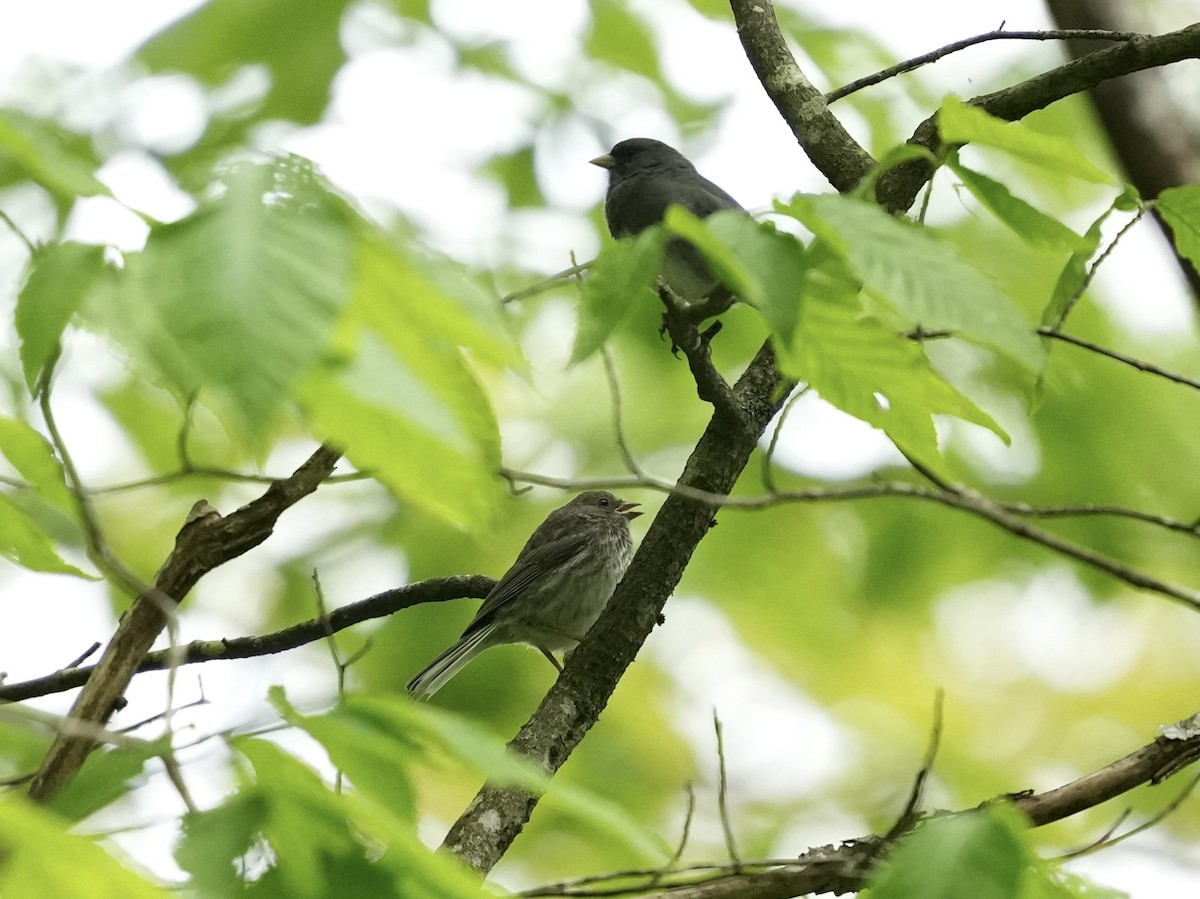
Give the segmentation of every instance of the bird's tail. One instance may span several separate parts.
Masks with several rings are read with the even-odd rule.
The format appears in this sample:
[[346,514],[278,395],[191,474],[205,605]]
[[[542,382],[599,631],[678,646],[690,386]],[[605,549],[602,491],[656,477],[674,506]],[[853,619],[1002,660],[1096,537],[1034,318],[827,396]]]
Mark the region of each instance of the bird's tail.
[[415,698],[428,698],[435,693],[484,649],[491,645],[487,639],[495,628],[494,623],[489,623],[463,636],[454,644],[438,656],[413,678],[406,686],[407,692]]

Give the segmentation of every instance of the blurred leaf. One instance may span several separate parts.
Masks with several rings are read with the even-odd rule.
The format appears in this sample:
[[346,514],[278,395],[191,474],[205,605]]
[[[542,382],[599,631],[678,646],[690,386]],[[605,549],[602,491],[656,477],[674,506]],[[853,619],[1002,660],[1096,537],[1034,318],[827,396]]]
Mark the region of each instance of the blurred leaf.
[[513,208],[545,207],[545,201],[538,184],[534,167],[534,153],[532,145],[526,145],[510,153],[493,156],[485,165],[484,170],[501,183],[507,193],[509,206]]
[[56,123],[41,120],[14,109],[0,110],[0,184],[14,183],[20,177],[26,177],[50,191],[60,203],[68,205],[78,196],[110,195],[109,189],[94,177],[99,161],[89,143]]
[[232,744],[253,766],[256,782],[248,791],[262,801],[261,832],[271,845],[276,863],[267,876],[269,885],[278,889],[267,894],[294,897],[361,896],[403,899],[413,896],[480,899],[485,894],[478,880],[452,858],[434,852],[420,843],[413,827],[373,797],[355,792],[337,795],[310,769],[278,747],[263,740],[242,738]]
[[261,797],[253,793],[239,793],[229,798],[220,805],[201,812],[186,814],[182,820],[182,834],[174,853],[175,861],[192,877],[188,885],[203,895],[233,895],[245,885],[239,862],[254,845],[266,818],[266,805]]
[[406,698],[352,694],[345,697],[333,715],[347,721],[354,720],[395,742],[398,750],[419,748],[422,759],[439,765],[447,761],[463,764],[487,777],[489,782],[523,788],[537,795],[544,794],[574,819],[590,826],[606,837],[617,839],[640,859],[648,863],[661,860],[670,851],[665,845],[617,806],[601,796],[575,788],[559,779],[552,779],[530,760],[512,753],[500,739],[468,719]]
[[408,768],[413,763],[415,754],[406,751],[413,746],[397,739],[394,735],[382,732],[370,722],[361,717],[346,713],[344,705],[340,704],[327,714],[310,716],[300,714],[287,700],[282,688],[275,686],[269,692],[269,701],[287,722],[308,733],[325,749],[334,765],[348,776],[355,788],[366,793],[401,818],[415,824],[417,818],[413,788],[408,775]]
[[68,833],[69,823],[61,820],[47,810],[34,804],[18,792],[10,791],[0,801],[0,845],[3,849],[3,857],[0,861],[0,894],[9,899],[33,899],[43,897],[70,897],[74,899],[168,899],[172,893],[122,865],[91,838]]
[[632,239],[621,240],[605,245],[584,279],[578,308],[579,324],[569,364],[577,364],[596,352],[639,303],[656,304],[660,301],[653,289],[661,266],[667,235],[659,228],[650,228]]
[[74,497],[67,486],[62,466],[47,440],[27,423],[11,419],[0,417],[0,451],[30,487],[50,505],[74,515],[77,511]]
[[0,554],[30,570],[49,573],[68,574],[90,580],[95,579],[64,560],[59,556],[49,535],[30,515],[14,503],[9,496],[0,493]]
[[350,291],[352,217],[346,205],[303,160],[288,156],[265,164],[238,164],[222,178],[223,193],[185,219],[152,229],[144,252],[127,257],[126,269],[96,293],[88,308],[136,357],[153,365],[182,396],[202,389],[214,395],[252,443],[259,443],[296,382],[320,360]]
[[652,31],[647,22],[627,5],[616,0],[595,0],[591,4],[592,22],[582,50],[589,57],[643,76],[657,83],[661,81],[661,73]]
[[1058,251],[1078,251],[1088,246],[1088,241],[1057,220],[1047,215],[1010,192],[1005,185],[981,173],[968,168],[959,162],[957,152],[951,152],[948,156],[947,163],[972,194],[1003,223],[1031,246]]
[[991,809],[934,819],[924,823],[891,854],[873,880],[870,892],[871,899],[1021,899],[1031,858],[1024,846],[1016,813]]
[[1063,138],[1041,133],[1020,122],[1009,122],[993,116],[976,106],[965,103],[951,94],[943,102],[938,114],[938,126],[942,141],[948,144],[973,144],[993,147],[1004,151],[1050,171],[1105,185],[1113,183],[1112,176],[1089,161],[1079,150],[1075,144]]
[[264,65],[271,76],[271,89],[259,113],[260,117],[285,119],[304,124],[316,124],[328,104],[332,79],[347,58],[340,42],[339,27],[348,0],[212,0],[151,38],[137,52],[137,59],[152,72],[187,72],[208,86],[219,86],[244,66]]
[[142,773],[148,760],[160,754],[167,746],[165,739],[155,742],[137,743],[118,748],[108,747],[96,750],[87,759],[79,773],[71,780],[64,790],[53,797],[46,807],[68,820],[77,822],[129,793],[130,783]]
[[1155,205],[1165,222],[1171,227],[1177,251],[1200,269],[1200,185],[1192,184],[1164,190],[1159,196]]
[[1038,370],[1044,362],[1045,350],[1023,312],[985,277],[932,235],[930,231],[889,215],[876,206],[837,195],[814,196],[796,195],[789,203],[775,203],[778,211],[795,217],[837,251],[853,266],[868,292],[886,301],[908,326],[937,331],[946,330],[959,337],[1000,351],[1030,370]]
[[31,260],[26,280],[18,295],[15,313],[15,326],[21,341],[21,359],[27,385],[34,390],[41,375],[59,349],[62,332],[97,279],[105,270],[103,246],[64,242],[39,248]]
[[315,372],[298,386],[298,396],[310,421],[323,437],[341,446],[358,469],[369,471],[395,494],[464,527],[478,527],[489,521],[502,488],[496,474],[500,463],[499,434],[489,403],[456,347],[439,346],[419,333],[408,334],[405,347],[394,352],[368,331],[361,335],[352,361]]

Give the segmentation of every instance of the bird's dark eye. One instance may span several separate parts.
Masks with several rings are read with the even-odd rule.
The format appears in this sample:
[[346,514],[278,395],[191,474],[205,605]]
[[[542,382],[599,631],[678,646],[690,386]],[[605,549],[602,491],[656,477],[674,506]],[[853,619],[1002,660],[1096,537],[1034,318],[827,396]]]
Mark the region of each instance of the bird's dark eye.
[[600,506],[605,507],[610,506],[610,501],[605,497],[601,497],[598,502]]

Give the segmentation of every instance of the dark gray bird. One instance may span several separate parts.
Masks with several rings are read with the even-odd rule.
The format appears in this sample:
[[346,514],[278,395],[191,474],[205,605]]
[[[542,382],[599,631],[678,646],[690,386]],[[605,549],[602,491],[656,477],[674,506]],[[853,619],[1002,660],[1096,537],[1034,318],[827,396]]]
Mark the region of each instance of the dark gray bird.
[[458,641],[424,668],[406,685],[409,693],[417,697],[430,697],[484,649],[501,644],[525,642],[540,650],[555,666],[561,668],[551,652],[572,650],[602,612],[633,557],[629,521],[642,513],[633,510],[640,504],[625,501],[606,491],[585,491],[549,514],[528,540],[512,566],[495,585]]
[[[618,142],[609,153],[589,161],[609,171],[604,213],[610,232],[616,238],[635,235],[650,226],[661,222],[668,206],[676,203],[701,219],[717,211],[732,209],[746,211],[731,195],[699,173],[690,161],[670,146],[650,138],[634,138]],[[692,244],[677,238],[668,243],[660,277],[672,293],[691,304],[719,293],[727,295],[702,257]]]

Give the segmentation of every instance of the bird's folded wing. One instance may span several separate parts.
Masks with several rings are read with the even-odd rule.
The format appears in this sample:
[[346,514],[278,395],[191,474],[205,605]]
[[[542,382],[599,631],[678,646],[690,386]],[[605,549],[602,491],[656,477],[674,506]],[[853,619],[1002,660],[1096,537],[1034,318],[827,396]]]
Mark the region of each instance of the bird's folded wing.
[[464,637],[488,623],[499,608],[524,591],[535,581],[558,569],[585,549],[588,539],[586,535],[565,535],[522,553],[514,564],[502,577],[484,600],[475,617],[464,631]]

